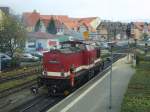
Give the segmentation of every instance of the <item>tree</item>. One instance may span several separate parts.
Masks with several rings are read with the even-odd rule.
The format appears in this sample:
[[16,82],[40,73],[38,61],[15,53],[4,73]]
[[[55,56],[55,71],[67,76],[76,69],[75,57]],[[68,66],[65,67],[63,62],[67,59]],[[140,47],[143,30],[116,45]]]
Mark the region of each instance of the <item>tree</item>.
[[12,58],[14,54],[17,50],[23,50],[25,46],[25,41],[26,33],[25,29],[17,17],[13,15],[4,15],[2,21],[0,23],[0,52],[9,53]]
[[42,26],[41,25],[40,20],[38,20],[35,26],[35,30],[34,28],[35,32],[38,32]]
[[57,32],[54,19],[52,17],[49,23],[47,28],[47,32],[51,34],[56,34]]

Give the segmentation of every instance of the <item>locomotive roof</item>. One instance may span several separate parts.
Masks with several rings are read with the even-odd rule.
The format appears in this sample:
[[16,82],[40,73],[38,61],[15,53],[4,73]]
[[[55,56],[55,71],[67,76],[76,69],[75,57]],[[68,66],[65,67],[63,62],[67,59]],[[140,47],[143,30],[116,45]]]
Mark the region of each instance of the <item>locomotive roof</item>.
[[[86,44],[80,41],[67,41],[63,42],[60,42],[61,46],[62,45],[60,49],[58,49],[56,50],[62,53],[70,53],[79,52],[84,49],[85,49],[85,47],[79,48],[81,47],[75,45],[79,44],[78,45],[86,46],[84,45]],[[52,49],[51,51],[53,51]],[[68,47],[68,45],[69,45],[69,46]],[[55,50],[54,49],[54,51],[55,51]]]

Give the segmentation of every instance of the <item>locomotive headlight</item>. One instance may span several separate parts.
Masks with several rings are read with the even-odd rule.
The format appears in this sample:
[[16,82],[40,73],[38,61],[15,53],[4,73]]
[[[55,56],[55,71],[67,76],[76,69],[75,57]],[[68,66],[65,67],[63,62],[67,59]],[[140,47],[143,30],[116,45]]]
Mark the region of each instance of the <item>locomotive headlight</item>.
[[42,75],[47,75],[47,73],[48,72],[44,71],[43,70]]

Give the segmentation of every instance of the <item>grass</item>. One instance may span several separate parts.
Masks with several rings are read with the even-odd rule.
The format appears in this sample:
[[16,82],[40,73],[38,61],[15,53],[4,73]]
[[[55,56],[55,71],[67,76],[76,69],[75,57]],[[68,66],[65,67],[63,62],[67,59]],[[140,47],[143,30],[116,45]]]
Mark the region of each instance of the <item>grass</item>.
[[121,112],[150,112],[150,62],[142,61],[138,67],[136,67],[136,72],[131,79],[129,84],[128,87],[127,91],[124,98],[121,109]]
[[17,80],[10,81],[5,83],[0,84],[0,91],[1,91],[11,88],[16,87],[16,86],[24,84],[33,80],[37,78],[37,75],[35,75],[25,78]]

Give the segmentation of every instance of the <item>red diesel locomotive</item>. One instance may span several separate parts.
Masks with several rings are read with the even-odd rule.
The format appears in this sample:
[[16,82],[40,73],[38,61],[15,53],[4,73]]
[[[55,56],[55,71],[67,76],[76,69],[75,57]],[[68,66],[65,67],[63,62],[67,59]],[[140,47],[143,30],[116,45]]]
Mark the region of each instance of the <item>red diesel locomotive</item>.
[[43,73],[39,78],[39,84],[42,85],[46,86],[48,88],[48,92],[53,95],[58,94],[67,94],[75,88],[86,82],[96,75],[102,68],[103,70],[103,65],[102,61],[100,57],[100,48],[93,45],[88,44],[84,42],[73,41],[69,41],[61,44],[61,48],[60,49],[52,50],[48,52],[44,53],[43,60]]

